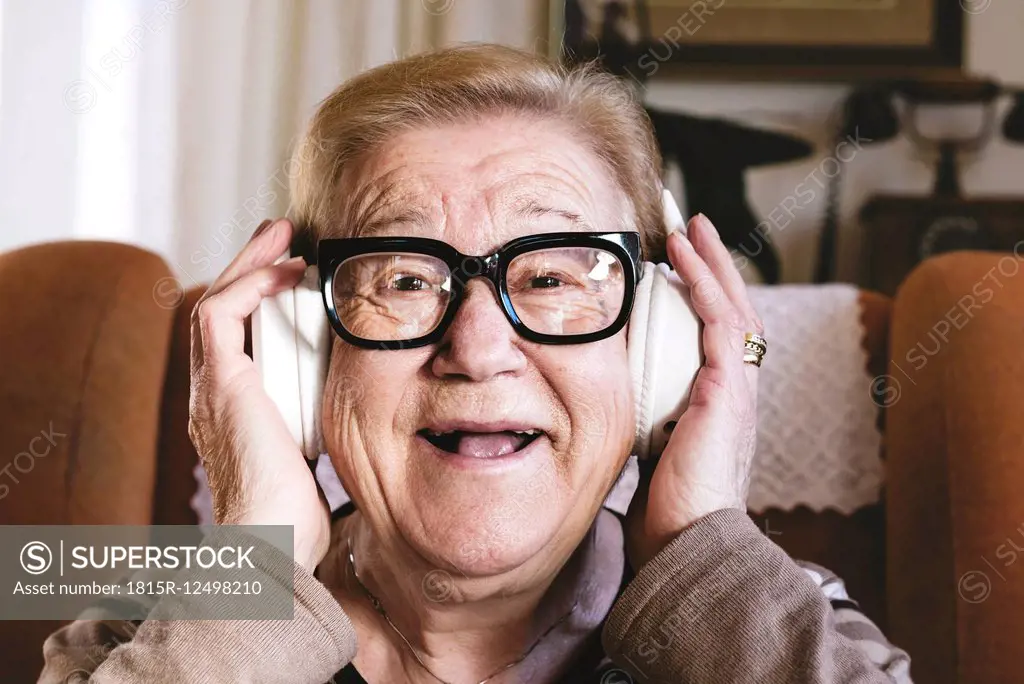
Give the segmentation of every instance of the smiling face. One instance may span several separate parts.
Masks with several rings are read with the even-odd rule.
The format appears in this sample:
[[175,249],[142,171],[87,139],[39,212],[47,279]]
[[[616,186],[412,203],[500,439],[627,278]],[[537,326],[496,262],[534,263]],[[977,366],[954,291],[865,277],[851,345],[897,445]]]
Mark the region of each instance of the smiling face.
[[[442,341],[425,347],[393,351],[359,349],[335,338],[325,396],[324,429],[328,451],[344,485],[382,543],[409,549],[434,567],[453,567],[467,576],[486,576],[528,565],[558,567],[578,544],[627,458],[634,431],[633,395],[627,360],[625,329],[605,340],[577,345],[545,345],[526,341],[512,329],[485,278],[468,280],[463,301]],[[560,122],[509,116],[406,132],[396,136],[341,180],[351,222],[324,237],[363,235],[428,237],[445,241],[466,255],[491,254],[513,238],[549,231],[627,231],[634,223],[631,206],[603,163]]]

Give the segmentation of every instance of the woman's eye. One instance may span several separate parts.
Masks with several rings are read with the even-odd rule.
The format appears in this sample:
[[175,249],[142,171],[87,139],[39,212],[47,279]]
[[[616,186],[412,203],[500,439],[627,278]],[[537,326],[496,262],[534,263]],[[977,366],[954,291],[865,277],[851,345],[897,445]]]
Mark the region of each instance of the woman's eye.
[[391,289],[402,291],[419,291],[427,288],[426,283],[420,278],[413,276],[397,276],[391,280]]
[[529,282],[529,286],[536,289],[555,288],[563,284],[555,276],[539,276],[532,278]]

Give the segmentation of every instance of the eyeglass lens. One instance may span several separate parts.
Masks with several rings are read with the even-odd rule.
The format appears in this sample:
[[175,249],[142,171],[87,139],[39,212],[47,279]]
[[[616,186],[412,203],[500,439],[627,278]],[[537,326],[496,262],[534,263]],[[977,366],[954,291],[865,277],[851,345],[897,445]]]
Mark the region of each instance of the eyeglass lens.
[[[333,295],[336,312],[341,323],[353,336],[372,341],[397,341],[414,339],[430,333],[440,324],[453,296],[453,273],[446,263],[437,257],[409,252],[383,252],[354,256],[338,264],[333,280]],[[598,332],[612,325],[621,311],[625,296],[624,266],[613,253],[599,248],[574,246],[540,249],[520,254],[509,263],[506,276],[506,288],[513,311],[525,326],[536,333],[552,335],[577,335]]]

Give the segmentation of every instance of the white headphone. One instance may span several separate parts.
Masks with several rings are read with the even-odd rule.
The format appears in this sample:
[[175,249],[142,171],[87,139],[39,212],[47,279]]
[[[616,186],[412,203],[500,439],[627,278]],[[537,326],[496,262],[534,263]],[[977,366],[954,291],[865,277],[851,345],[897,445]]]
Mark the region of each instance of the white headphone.
[[[632,452],[641,459],[661,453],[667,442],[672,428],[686,407],[693,380],[703,363],[702,326],[690,303],[689,289],[668,265],[644,262],[629,323],[627,346],[631,374],[634,385],[636,413],[636,438]],[[663,190],[663,216],[667,234],[672,229],[685,230],[685,224],[670,191]]]

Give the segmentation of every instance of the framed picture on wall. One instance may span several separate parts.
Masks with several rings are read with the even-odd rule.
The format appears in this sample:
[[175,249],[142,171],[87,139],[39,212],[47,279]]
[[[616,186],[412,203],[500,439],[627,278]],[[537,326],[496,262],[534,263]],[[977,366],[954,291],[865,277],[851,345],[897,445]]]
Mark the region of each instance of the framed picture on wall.
[[553,0],[562,13],[553,19],[561,24],[562,49],[570,60],[590,59],[602,55],[628,61],[622,67],[640,80],[660,71],[673,75],[720,78],[753,76],[766,79],[815,78],[844,80],[854,78],[906,78],[930,75],[948,78],[958,76],[962,63],[964,15],[975,5],[991,0]]

